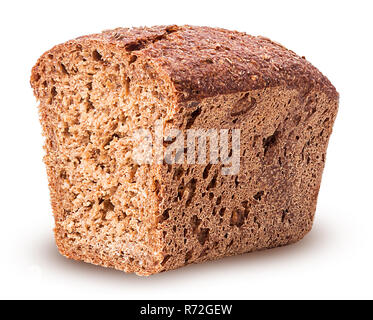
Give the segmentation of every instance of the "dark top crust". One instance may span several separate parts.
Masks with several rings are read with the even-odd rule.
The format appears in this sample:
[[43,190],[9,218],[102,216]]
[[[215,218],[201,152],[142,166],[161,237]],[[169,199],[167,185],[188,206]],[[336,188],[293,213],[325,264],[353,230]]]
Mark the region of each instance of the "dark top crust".
[[217,28],[189,26],[157,26],[149,28],[121,28],[105,31],[100,34],[91,35],[78,38],[74,41],[97,40],[123,47],[127,51],[151,60],[157,67],[159,71],[166,74],[170,79],[176,91],[177,100],[182,101],[197,100],[206,97],[278,86],[284,86],[299,90],[301,95],[306,95],[312,89],[323,91],[332,99],[338,99],[338,93],[329,80],[307,61],[281,45],[263,37],[255,37],[244,33]]

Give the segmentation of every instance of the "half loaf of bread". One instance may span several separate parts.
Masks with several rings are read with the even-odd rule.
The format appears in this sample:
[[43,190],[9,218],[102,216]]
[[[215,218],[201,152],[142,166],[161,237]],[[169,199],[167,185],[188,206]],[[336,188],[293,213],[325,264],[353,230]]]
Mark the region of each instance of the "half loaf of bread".
[[[293,243],[301,239],[312,227],[328,142],[338,107],[338,94],[330,82],[304,58],[265,38],[217,28],[185,26],[158,26],[149,28],[121,28],[83,37],[58,45],[42,55],[32,70],[31,83],[38,101],[41,121],[45,137],[46,163],[55,223],[55,239],[60,252],[66,257],[142,275],[148,275],[194,263]],[[214,161],[208,159],[213,150],[212,135],[196,142],[196,162],[191,162],[189,132],[218,133],[219,140],[224,135],[228,137],[226,151],[220,144]],[[133,152],[146,145],[152,147],[149,158],[138,161]],[[172,149],[179,154],[167,159],[166,152],[178,137],[184,137],[181,149]],[[233,146],[238,146],[239,166],[229,172],[227,159],[233,158]],[[206,146],[208,160],[200,161],[197,146]],[[138,132],[151,132],[150,139],[136,139]],[[156,144],[157,129],[163,138]]]

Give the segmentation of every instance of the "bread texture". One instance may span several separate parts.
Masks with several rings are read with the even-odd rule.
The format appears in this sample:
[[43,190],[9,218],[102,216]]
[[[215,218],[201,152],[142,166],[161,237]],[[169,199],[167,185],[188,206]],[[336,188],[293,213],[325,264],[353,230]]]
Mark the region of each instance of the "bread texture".
[[[78,38],[56,46],[42,55],[32,70],[31,84],[39,103],[39,113],[45,139],[45,157],[55,224],[55,239],[60,252],[66,257],[142,275],[148,275],[222,257],[291,244],[301,239],[312,227],[328,142],[337,112],[339,96],[332,84],[304,58],[268,39],[216,28],[188,26],[157,26],[149,28],[120,28]],[[164,160],[140,164],[134,160],[134,151],[145,141],[134,139],[134,132],[142,129],[154,132],[157,121],[161,121],[163,135],[175,128],[186,135],[188,130],[224,129],[228,132],[240,129],[239,171],[234,174],[222,174],[224,163],[169,163]],[[162,153],[167,148],[174,137],[162,140]],[[211,140],[206,149],[212,149]]]

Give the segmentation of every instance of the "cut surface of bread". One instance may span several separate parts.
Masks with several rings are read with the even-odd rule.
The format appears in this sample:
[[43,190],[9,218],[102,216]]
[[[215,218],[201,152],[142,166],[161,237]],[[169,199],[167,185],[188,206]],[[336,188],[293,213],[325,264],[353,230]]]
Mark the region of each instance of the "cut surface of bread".
[[[78,38],[52,48],[42,56],[32,70],[31,83],[38,101],[41,122],[45,139],[45,157],[55,223],[55,239],[60,252],[66,257],[142,275],[148,275],[226,256],[290,244],[300,240],[312,227],[328,142],[338,107],[338,94],[327,78],[303,58],[266,38],[216,28],[184,26],[158,26],[149,28],[121,28]],[[233,137],[234,130],[239,130],[239,170],[231,174],[224,174],[225,164],[221,161],[198,163],[155,161],[154,156],[160,150],[162,155],[177,137],[169,134],[176,129],[184,138],[192,131],[216,130],[221,135],[225,132]],[[152,149],[151,161],[137,162],[134,152],[146,144],[145,140],[136,138],[137,132],[150,132],[153,140],[160,123],[162,139],[158,150]],[[211,136],[207,141],[207,155],[212,149]],[[232,157],[233,140],[228,143]],[[182,150],[188,146],[186,137]]]

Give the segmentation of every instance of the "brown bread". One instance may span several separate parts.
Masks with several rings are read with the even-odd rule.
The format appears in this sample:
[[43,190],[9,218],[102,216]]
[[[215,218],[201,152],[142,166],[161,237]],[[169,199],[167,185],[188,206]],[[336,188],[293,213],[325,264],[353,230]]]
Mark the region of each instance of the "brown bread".
[[[55,237],[60,252],[67,257],[142,275],[147,275],[226,256],[285,245],[298,241],[311,229],[325,160],[326,149],[338,108],[338,94],[327,78],[303,58],[268,39],[216,28],[184,26],[158,26],[150,28],[117,29],[79,38],[54,47],[42,56],[32,70],[31,82],[35,95],[40,102],[39,111],[45,139],[45,158],[49,180],[52,206],[56,224]],[[185,134],[188,129],[240,129],[240,170],[234,175],[222,175],[223,163],[201,165],[156,163],[139,165],[133,160],[133,150],[140,144],[132,136],[137,128],[152,129],[161,118],[165,129],[178,128]]]

